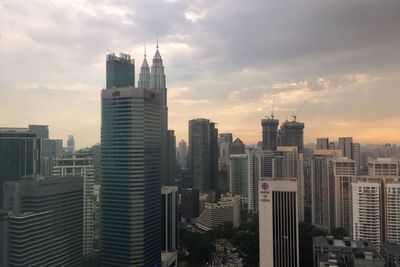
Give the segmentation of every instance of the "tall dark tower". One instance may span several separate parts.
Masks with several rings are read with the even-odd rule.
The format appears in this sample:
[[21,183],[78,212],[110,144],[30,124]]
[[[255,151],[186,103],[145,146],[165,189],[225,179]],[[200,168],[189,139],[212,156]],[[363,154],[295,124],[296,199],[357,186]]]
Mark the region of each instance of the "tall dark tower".
[[278,130],[279,120],[273,118],[273,115],[271,118],[263,119],[261,124],[262,126],[263,136],[263,150],[275,151],[277,150],[278,140]]
[[[101,266],[160,266],[161,256],[161,201],[160,197],[162,170],[162,159],[163,145],[162,140],[165,118],[165,108],[164,95],[155,90],[143,88],[136,88],[124,85],[120,87],[110,87],[102,91],[101,166],[102,164],[101,199],[101,250],[100,254]],[[112,74],[118,76],[124,75],[125,69],[121,73]]]
[[135,87],[135,63],[133,58],[132,60],[130,55],[122,53],[118,56],[112,53],[107,55],[106,60],[107,58],[106,65],[106,88],[108,89],[112,88],[127,87],[132,86],[130,87]]

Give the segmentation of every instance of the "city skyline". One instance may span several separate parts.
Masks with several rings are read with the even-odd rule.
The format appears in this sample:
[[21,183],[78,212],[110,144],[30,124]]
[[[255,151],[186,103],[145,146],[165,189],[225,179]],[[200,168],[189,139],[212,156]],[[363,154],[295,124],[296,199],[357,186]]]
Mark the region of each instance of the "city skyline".
[[[248,145],[261,140],[260,120],[269,115],[275,98],[275,115],[282,122],[305,103],[298,115],[298,120],[305,123],[305,143],[314,143],[316,137],[354,136],[359,143],[400,143],[400,114],[396,107],[400,92],[397,88],[400,80],[397,64],[399,59],[400,29],[399,3],[395,1],[369,2],[360,1],[327,3],[312,0],[302,3],[277,3],[273,1],[256,1],[251,6],[219,0],[212,4],[201,1],[190,3],[178,0],[160,1],[122,1],[113,3],[80,1],[37,1],[28,3],[0,2],[0,46],[2,58],[0,69],[2,76],[0,83],[0,125],[20,127],[32,123],[50,125],[51,138],[66,139],[69,133],[74,135],[78,148],[92,145],[100,142],[100,91],[105,85],[105,57],[108,52],[131,52],[138,67],[143,59],[145,40],[148,55],[154,55],[157,32],[161,51],[165,58],[168,75],[169,128],[174,129],[178,140],[188,140],[187,121],[196,118],[206,118],[218,123],[219,132],[231,132]],[[257,34],[261,28],[265,34]]]

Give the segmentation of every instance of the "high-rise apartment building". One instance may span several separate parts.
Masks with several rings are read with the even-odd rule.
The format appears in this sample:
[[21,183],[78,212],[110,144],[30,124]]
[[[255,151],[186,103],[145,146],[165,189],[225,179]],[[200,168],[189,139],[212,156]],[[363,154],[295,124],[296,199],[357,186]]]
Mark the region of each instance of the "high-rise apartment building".
[[214,123],[210,123],[209,119],[194,119],[189,121],[189,168],[193,171],[194,179],[194,188],[199,190],[201,192],[207,192],[213,189],[217,179],[218,171],[218,155],[214,153],[218,153],[217,138],[218,134]]
[[0,255],[5,255],[7,264],[0,265],[5,267],[12,266],[81,266],[83,253],[83,237],[82,233],[83,221],[83,186],[82,179],[77,177],[49,178],[38,177],[19,181],[4,182],[4,209],[9,213],[0,220],[0,232],[8,233],[2,241],[7,245],[0,247]]
[[282,146],[297,146],[298,148],[298,153],[303,153],[304,145],[304,137],[303,139],[304,131],[304,123],[298,122],[295,120],[293,121],[285,121],[281,126],[278,134],[279,140],[279,145]]
[[67,176],[80,177],[83,181],[83,203],[82,207],[83,211],[83,254],[88,255],[93,254],[94,250],[93,248],[94,232],[94,183],[94,173],[93,158],[87,153],[78,153],[72,154],[68,154],[61,158],[54,159],[53,176],[58,177],[69,177]]
[[260,267],[295,267],[299,266],[299,248],[297,198],[297,183],[296,179],[273,179],[268,178],[259,181],[259,217]]
[[263,150],[277,151],[276,150],[276,149],[278,145],[278,130],[279,120],[275,119],[272,117],[273,118],[264,119],[261,121],[262,131],[262,146]]
[[348,158],[351,159],[352,157],[352,148],[353,138],[351,137],[339,137],[339,150],[340,148],[343,152],[343,156]]
[[391,178],[387,177],[382,178],[383,190],[383,205],[384,209],[383,213],[384,233],[384,241],[389,242],[394,242],[400,245],[400,176]]
[[102,118],[101,141],[102,169],[101,196],[101,266],[158,266],[161,260],[160,256],[161,246],[161,201],[160,194],[163,169],[165,165],[167,124],[165,78],[160,54],[157,48],[153,61],[150,84],[150,89],[129,87],[114,87],[102,90]]
[[369,179],[366,181],[359,181],[352,184],[352,210],[353,238],[357,240],[368,240],[372,242],[375,247],[379,249],[382,241],[382,230],[383,228],[381,223],[382,209],[382,202],[381,185],[379,181],[372,181]]
[[368,175],[373,176],[400,176],[400,165],[399,160],[398,160],[391,158],[379,158],[372,160],[368,161]]
[[329,231],[334,228],[335,222],[332,215],[334,208],[335,191],[334,190],[335,185],[333,171],[333,164],[334,160],[339,158],[343,155],[341,150],[315,150],[313,158],[311,160],[311,176],[312,210],[312,223]]
[[41,149],[40,140],[35,133],[28,132],[26,128],[0,128],[0,208],[2,207],[3,201],[3,183],[6,181],[16,181],[20,180],[24,177],[40,174],[40,161]]

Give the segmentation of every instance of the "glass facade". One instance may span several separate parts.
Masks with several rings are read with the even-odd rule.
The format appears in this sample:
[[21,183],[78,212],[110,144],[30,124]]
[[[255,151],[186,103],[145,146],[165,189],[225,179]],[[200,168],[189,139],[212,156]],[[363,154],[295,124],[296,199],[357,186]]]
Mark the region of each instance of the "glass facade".
[[161,108],[161,97],[159,93],[145,89],[135,88],[120,88],[113,90],[102,90],[102,118],[101,141],[102,170],[101,193],[101,266],[160,266],[161,239],[161,200],[160,196],[161,184],[161,129],[162,125]]

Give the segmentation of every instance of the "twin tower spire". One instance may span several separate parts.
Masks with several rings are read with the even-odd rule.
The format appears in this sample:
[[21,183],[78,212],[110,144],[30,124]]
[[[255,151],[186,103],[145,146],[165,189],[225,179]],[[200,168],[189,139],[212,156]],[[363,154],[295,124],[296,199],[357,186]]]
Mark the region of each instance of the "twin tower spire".
[[166,88],[165,76],[164,72],[164,68],[161,56],[158,47],[158,39],[157,41],[157,49],[152,61],[151,72],[146,56],[146,50],[145,48],[144,59],[142,65],[140,69],[138,85],[139,88],[149,88],[157,90],[161,90]]

